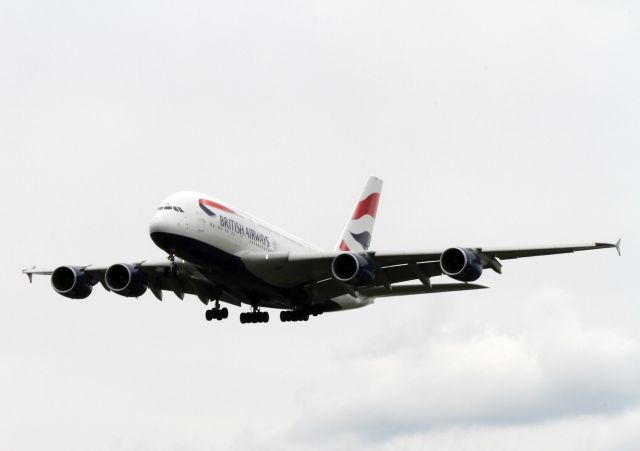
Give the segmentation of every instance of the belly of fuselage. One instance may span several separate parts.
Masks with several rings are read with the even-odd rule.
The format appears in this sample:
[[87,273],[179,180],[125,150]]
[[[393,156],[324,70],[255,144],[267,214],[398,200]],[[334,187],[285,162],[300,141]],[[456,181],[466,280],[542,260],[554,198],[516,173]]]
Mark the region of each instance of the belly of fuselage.
[[212,245],[194,238],[175,233],[159,232],[152,232],[151,237],[155,244],[168,253],[173,253],[176,257],[198,266],[203,274],[209,279],[245,303],[262,306],[281,308],[290,308],[294,302],[305,302],[303,291],[298,288],[286,288],[272,286],[248,271],[241,259]]

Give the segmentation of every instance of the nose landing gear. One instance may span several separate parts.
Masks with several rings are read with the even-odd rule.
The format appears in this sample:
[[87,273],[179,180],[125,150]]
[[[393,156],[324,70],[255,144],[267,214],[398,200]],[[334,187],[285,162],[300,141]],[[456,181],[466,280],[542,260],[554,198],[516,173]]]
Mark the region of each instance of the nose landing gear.
[[171,274],[174,276],[178,275],[177,274],[177,267],[175,261],[175,254],[174,252],[170,252],[167,258],[171,263]]

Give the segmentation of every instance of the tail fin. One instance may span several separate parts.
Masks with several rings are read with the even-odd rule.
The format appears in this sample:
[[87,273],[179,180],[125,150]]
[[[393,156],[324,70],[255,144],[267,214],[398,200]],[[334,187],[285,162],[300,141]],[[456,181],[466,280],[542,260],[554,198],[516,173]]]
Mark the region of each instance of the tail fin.
[[368,250],[372,234],[379,201],[383,182],[381,179],[372,176],[368,180],[356,206],[353,214],[346,226],[337,249],[344,251],[355,251]]

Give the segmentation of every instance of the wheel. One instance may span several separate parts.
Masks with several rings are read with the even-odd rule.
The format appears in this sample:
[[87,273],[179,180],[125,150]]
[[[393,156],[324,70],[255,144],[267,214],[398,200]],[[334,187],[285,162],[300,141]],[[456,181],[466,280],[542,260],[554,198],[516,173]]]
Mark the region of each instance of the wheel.
[[269,320],[269,313],[267,312],[263,312],[262,315],[262,321],[263,323],[267,323]]
[[213,318],[213,311],[211,310],[207,310],[205,313],[205,317],[207,321],[211,321]]
[[220,310],[222,320],[228,318],[229,312],[227,308],[225,307]]
[[224,318],[223,313],[221,310],[216,310],[215,313],[215,319],[219,321],[220,321]]
[[246,319],[246,315],[245,313],[241,313],[240,316],[240,321],[243,325],[244,324],[247,322]]
[[285,310],[280,312],[280,318],[281,322],[288,322],[289,320],[289,312]]

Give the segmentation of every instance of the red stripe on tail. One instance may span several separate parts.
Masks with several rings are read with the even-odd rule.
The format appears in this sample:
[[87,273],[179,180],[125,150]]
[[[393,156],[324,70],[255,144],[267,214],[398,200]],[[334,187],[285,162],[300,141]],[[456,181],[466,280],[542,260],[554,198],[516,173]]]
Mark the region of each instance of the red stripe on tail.
[[359,202],[352,217],[352,220],[357,220],[366,215],[369,215],[375,218],[377,210],[380,197],[380,193],[372,193],[371,195]]
[[343,251],[350,251],[349,247],[348,246],[345,242],[344,240],[340,242],[339,249]]

